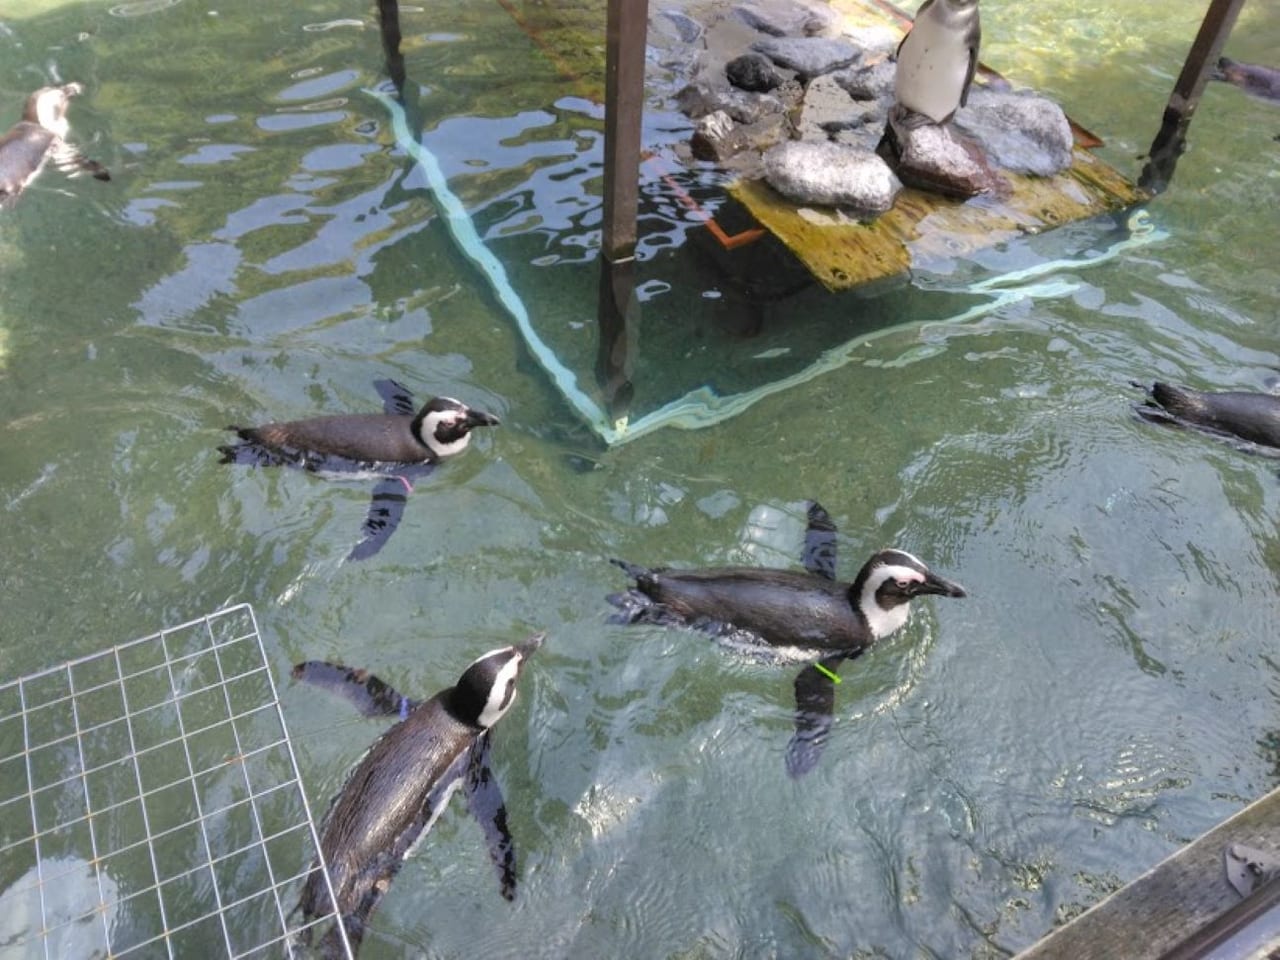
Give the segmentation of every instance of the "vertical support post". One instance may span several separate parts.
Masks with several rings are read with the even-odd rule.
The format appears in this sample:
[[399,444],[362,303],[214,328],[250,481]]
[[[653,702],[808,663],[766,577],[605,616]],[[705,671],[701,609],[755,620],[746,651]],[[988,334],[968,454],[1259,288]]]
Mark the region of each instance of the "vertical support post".
[[605,404],[618,429],[624,429],[634,388],[631,379],[639,321],[639,305],[635,295],[635,269],[641,133],[644,102],[644,77],[648,0],[608,0],[607,11],[605,140],[604,149],[605,180],[600,278],[597,315],[599,339],[595,375],[604,395]]
[[378,0],[380,33],[388,72],[398,94],[403,102],[406,75],[401,46],[402,35],[399,20],[398,0]]
[[1211,0],[1208,10],[1192,45],[1164,112],[1161,127],[1150,148],[1148,160],[1141,174],[1139,184],[1142,188],[1158,194],[1165,190],[1172,178],[1178,158],[1185,151],[1187,131],[1201,96],[1245,0]]
[[644,101],[644,58],[647,30],[647,0],[608,0],[606,60],[605,167],[602,252],[607,259],[616,261],[633,257],[636,245],[641,123]]

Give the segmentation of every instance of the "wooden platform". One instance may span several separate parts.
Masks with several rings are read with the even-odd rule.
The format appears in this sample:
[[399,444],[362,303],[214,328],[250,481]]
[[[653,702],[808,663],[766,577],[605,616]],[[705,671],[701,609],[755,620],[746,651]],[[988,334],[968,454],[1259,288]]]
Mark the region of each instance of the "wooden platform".
[[[1229,844],[1238,843],[1280,857],[1280,789],[1261,798],[1019,955],[1015,960],[1181,960],[1210,955],[1205,951],[1248,920],[1253,900],[1266,900],[1261,890],[1245,902],[1227,880],[1222,853]],[[1280,945],[1280,932],[1259,931],[1256,944],[1230,952],[1229,956],[1272,957]]]
[[[891,210],[870,223],[837,223],[833,211],[807,210],[782,197],[761,181],[738,181],[729,190],[761,224],[779,238],[822,284],[833,291],[855,287],[941,259],[969,254],[1028,233],[1039,233],[1066,223],[1125,208],[1147,199],[1147,195],[1113,168],[1091,154],[1086,147],[1100,142],[1073,122],[1077,142],[1071,169],[1049,179],[1002,172],[1014,189],[1003,202],[980,196],[965,203],[911,188],[903,189]],[[852,27],[904,27],[910,21],[889,4],[866,0],[832,0],[831,7]]]

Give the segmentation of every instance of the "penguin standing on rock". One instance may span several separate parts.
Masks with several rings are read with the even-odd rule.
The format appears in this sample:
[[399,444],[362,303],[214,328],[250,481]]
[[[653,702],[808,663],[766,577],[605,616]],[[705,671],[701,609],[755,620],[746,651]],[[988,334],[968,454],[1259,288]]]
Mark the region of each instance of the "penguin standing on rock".
[[[468,666],[457,683],[424,702],[410,700],[367,672],[313,660],[294,667],[294,676],[327,688],[353,702],[364,715],[402,717],[377,740],[349,776],[325,816],[320,829],[320,846],[330,879],[313,864],[297,905],[307,923],[336,912],[353,952],[359,948],[372,913],[404,861],[441,815],[453,793],[462,789],[469,809],[483,827],[491,859],[499,874],[501,896],[513,901],[517,882],[514,849],[502,794],[489,766],[490,730],[513,705],[519,673],[546,637],[540,632],[522,643],[488,652]],[[326,931],[319,946],[325,957],[341,957],[342,931],[335,925]],[[315,929],[308,926],[302,937],[309,945]]]
[[88,173],[98,180],[110,180],[109,172],[100,164],[81,155],[66,139],[69,134],[69,123],[66,117],[70,98],[83,92],[83,86],[77,82],[58,86],[43,87],[29,96],[24,107],[22,118],[0,138],[0,208],[12,206],[23,191],[51,159],[62,172],[70,176]]
[[379,380],[374,384],[384,401],[384,413],[327,416],[287,422],[274,422],[256,427],[229,426],[241,438],[238,444],[220,446],[221,463],[261,466],[291,466],[320,474],[362,478],[372,476],[385,478],[375,487],[362,541],[347,555],[349,560],[366,559],[379,551],[400,523],[411,481],[429,475],[438,461],[461,453],[470,443],[470,432],[476,427],[498,425],[499,418],[447,397],[434,397],[415,413],[411,392],[394,380]]
[[[925,120],[938,124],[948,122],[959,107],[964,105],[977,68],[981,34],[978,0],[927,0],[917,11],[912,28],[898,47],[895,81],[895,99],[897,106],[918,115],[917,122]],[[906,126],[916,125],[907,119]]]
[[903,626],[908,618],[910,601],[919,595],[967,596],[963,587],[932,572],[923,562],[906,552],[888,548],[874,553],[850,584],[835,580],[836,528],[824,508],[814,501],[810,505],[802,561],[806,572],[750,567],[737,567],[694,570],[648,569],[614,559],[635,581],[634,588],[607,598],[621,611],[612,622],[675,625],[697,628],[724,640],[782,650],[816,661],[801,672],[795,682],[796,711],[795,732],[787,749],[786,766],[793,778],[807,773],[816,765],[832,722],[837,666]]

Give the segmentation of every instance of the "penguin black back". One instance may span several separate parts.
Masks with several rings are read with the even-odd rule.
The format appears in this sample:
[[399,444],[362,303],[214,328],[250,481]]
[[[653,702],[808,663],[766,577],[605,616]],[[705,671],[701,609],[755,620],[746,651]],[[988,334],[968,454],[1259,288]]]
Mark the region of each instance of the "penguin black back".
[[[496,416],[470,408],[459,401],[446,397],[434,397],[414,415],[393,413],[337,415],[282,422],[272,422],[256,427],[230,426],[245,443],[261,446],[285,459],[299,460],[310,466],[329,457],[353,463],[419,463],[435,461],[462,452],[470,443],[470,431],[477,426],[491,426],[500,423]],[[224,462],[241,462],[239,446],[219,447]]]
[[[358,948],[370,917],[406,857],[444,809],[453,793],[462,787],[468,794],[469,807],[487,810],[491,854],[503,875],[503,897],[514,897],[514,854],[505,822],[505,807],[487,766],[488,732],[514,703],[519,672],[546,636],[540,633],[521,644],[489,652],[472,663],[455,685],[410,708],[406,717],[383,734],[354,769],[330,807],[321,826],[321,844],[337,904],[331,907],[323,874],[313,869],[300,896],[299,907],[307,921],[337,910],[352,946]],[[309,664],[296,668],[295,675],[305,675],[308,669],[324,683],[347,682],[379,692],[375,700],[385,708],[410,702],[367,674],[326,665],[320,670]],[[339,935],[336,929],[327,932],[321,948],[336,953]]]
[[[1269,394],[1244,391],[1204,392],[1156,381],[1148,391],[1149,401],[1134,408],[1143,419],[1201,429],[1220,436],[1232,437],[1261,446],[1280,449],[1280,397]],[[1144,385],[1135,382],[1135,386],[1145,390]]]

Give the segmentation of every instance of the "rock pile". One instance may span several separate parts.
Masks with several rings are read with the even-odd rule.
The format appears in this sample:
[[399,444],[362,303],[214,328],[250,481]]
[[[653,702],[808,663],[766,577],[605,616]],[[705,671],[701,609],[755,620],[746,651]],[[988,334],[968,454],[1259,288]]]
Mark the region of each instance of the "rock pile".
[[[726,59],[711,59],[677,95],[677,106],[696,123],[690,146],[694,156],[747,177],[760,177],[793,202],[842,208],[864,220],[889,210],[903,182],[959,199],[1007,189],[1001,170],[1047,177],[1071,166],[1072,134],[1060,107],[1032,93],[972,86],[967,103],[948,124],[902,125],[903,111],[894,104],[895,53],[900,37],[888,28],[845,30],[827,13],[797,4],[737,5],[729,18],[752,39]],[[713,36],[719,24],[705,24],[706,35]]]

